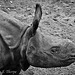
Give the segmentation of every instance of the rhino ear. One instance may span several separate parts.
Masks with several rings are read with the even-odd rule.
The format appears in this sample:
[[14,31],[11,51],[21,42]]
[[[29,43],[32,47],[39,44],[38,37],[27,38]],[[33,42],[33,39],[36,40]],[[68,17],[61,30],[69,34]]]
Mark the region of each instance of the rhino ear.
[[40,5],[41,4],[36,4],[35,10],[35,14],[34,21],[37,19],[39,21],[40,21],[42,14],[42,9]]
[[36,4],[35,10],[35,14],[32,25],[33,33],[35,33],[38,27],[40,20],[42,16],[42,9],[40,5],[41,4]]

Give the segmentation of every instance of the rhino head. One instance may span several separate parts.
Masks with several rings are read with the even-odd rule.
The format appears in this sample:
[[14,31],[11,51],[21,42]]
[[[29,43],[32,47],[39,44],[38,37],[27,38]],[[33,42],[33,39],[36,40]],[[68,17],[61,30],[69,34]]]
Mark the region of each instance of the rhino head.
[[[46,36],[42,34],[41,33],[38,28],[39,27],[39,23],[41,19],[42,15],[42,9],[40,5],[38,4],[36,4],[35,13],[35,14],[32,24],[28,30],[26,31],[23,41],[24,39],[24,49],[22,50],[22,54],[23,56],[26,52],[26,56],[28,61],[32,66],[44,68],[60,67],[68,66],[69,65],[75,61],[75,53],[74,55],[75,49],[75,44],[70,43],[72,42],[68,42],[63,46],[62,44],[56,45],[55,46],[50,44],[51,43],[47,40],[47,36]],[[69,47],[70,44],[71,47],[70,48]],[[73,51],[73,52],[71,51],[72,49]],[[65,40],[64,42],[66,42]],[[69,48],[69,49],[68,49],[66,48]],[[49,37],[48,38],[49,40]]]

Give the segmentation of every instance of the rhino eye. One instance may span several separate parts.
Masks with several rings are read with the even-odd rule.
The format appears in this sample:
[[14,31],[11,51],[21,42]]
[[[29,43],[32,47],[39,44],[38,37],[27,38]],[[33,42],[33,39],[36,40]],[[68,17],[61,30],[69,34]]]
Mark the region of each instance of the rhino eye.
[[27,53],[28,55],[31,54],[35,53],[35,47],[34,46],[30,46],[28,49]]
[[34,50],[36,49],[32,46],[30,46],[29,48],[30,50]]
[[57,53],[55,54],[60,53],[61,50],[59,46],[54,46],[50,48],[51,53]]

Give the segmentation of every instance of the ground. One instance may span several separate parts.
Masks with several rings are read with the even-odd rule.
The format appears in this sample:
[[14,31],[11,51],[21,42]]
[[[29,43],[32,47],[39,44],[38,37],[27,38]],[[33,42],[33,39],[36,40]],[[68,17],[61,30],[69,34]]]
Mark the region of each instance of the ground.
[[[43,15],[39,25],[39,30],[40,28],[41,32],[47,35],[49,35],[53,37],[57,37],[58,39],[60,38],[64,39],[68,39],[75,43],[75,37],[74,39],[75,35],[75,1],[73,0],[0,0],[0,9],[7,13],[11,15],[18,20],[24,25],[30,25],[32,23],[34,15],[35,10],[34,8],[36,3],[40,3],[42,7]],[[75,63],[72,64],[66,67],[50,68],[37,68],[32,66],[31,65],[27,71],[22,71],[21,70],[20,75],[75,75]]]

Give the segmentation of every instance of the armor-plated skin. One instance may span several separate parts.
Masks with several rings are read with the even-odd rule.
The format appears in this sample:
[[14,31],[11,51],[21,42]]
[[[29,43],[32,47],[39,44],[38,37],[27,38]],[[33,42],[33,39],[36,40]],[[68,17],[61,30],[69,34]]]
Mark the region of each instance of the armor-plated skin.
[[[25,33],[28,27],[29,29],[29,26],[23,26],[25,27],[18,25],[18,23],[13,21],[13,20],[6,17],[5,17],[2,13],[3,17],[4,18],[0,19],[0,40],[1,38],[0,43],[0,71],[2,71],[3,75],[7,75],[5,74],[9,75],[7,74],[13,75],[11,74],[16,75],[14,74],[18,75],[21,70],[21,69],[26,70],[27,70],[30,65],[27,60],[26,57],[24,61],[23,63],[23,59],[21,55],[21,46],[22,48],[21,44],[20,46],[22,38]],[[25,62],[26,65],[24,67],[26,68],[23,68],[23,66],[24,62]],[[9,70],[11,71],[8,71]]]
[[[62,43],[55,45],[50,44],[50,43],[47,39],[47,38],[50,39],[50,38],[42,34],[41,33],[38,29],[38,26],[42,16],[42,9],[40,5],[38,4],[36,4],[35,11],[35,15],[31,26],[22,28],[14,22],[10,20],[5,21],[8,23],[2,23],[4,22],[0,21],[1,27],[5,28],[8,32],[8,33],[6,32],[7,36],[9,32],[9,34],[13,35],[12,36],[15,41],[13,41],[9,43],[6,40],[5,36],[2,34],[0,34],[0,48],[1,53],[0,58],[1,56],[0,61],[0,68],[1,72],[3,69],[5,73],[2,75],[6,74],[8,75],[10,74],[6,73],[6,70],[16,71],[16,73],[15,74],[11,73],[13,75],[18,75],[21,69],[25,71],[30,65],[34,66],[35,67],[45,68],[60,67],[68,66],[69,65],[75,61],[75,44],[71,43],[73,42],[68,42],[63,45]],[[6,26],[7,24],[7,28],[3,27],[3,25]],[[12,29],[13,28],[15,29]]]

